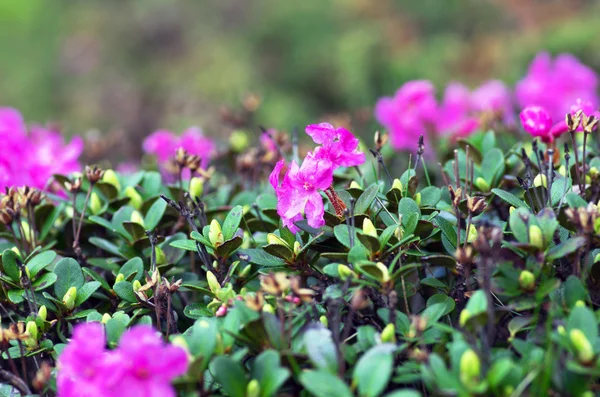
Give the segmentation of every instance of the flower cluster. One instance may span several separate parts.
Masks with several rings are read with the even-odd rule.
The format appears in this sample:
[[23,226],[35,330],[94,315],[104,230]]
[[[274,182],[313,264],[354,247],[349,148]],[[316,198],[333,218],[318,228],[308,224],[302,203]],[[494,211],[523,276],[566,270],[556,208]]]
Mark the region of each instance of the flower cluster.
[[107,351],[104,327],[101,323],[89,323],[76,326],[72,338],[59,357],[57,380],[58,397],[101,397],[120,396],[124,393],[130,396],[162,396],[167,397],[176,395],[171,383],[173,379],[186,373],[188,365],[187,353],[182,348],[165,344],[160,335],[150,326],[142,325],[134,326],[121,336],[119,348]]
[[[314,228],[318,228],[324,225],[324,204],[319,191],[327,191],[331,186],[333,179],[333,171],[340,167],[357,166],[365,162],[365,155],[358,150],[359,140],[349,131],[342,127],[336,128],[327,123],[308,125],[304,131],[318,144],[314,151],[308,153],[301,166],[293,160],[280,184],[280,174],[285,165],[285,160],[279,160],[269,178],[271,184],[275,190],[278,199],[277,210],[282,219],[283,224],[295,233],[299,229],[294,223],[306,217],[308,225]],[[339,204],[333,202],[334,206]],[[330,197],[335,199],[335,195]]]
[[[593,70],[581,63],[571,54],[560,54],[553,61],[549,53],[539,53],[532,62],[526,76],[517,83],[515,90],[516,99],[520,107],[539,106],[544,108],[555,122],[564,119],[566,113],[573,110],[572,106],[588,106],[595,110],[599,103],[597,91],[598,85],[598,76]],[[584,109],[584,113],[591,114],[590,109]]]
[[182,148],[190,155],[199,156],[201,160],[201,168],[206,169],[211,156],[215,149],[214,141],[204,136],[201,129],[196,127],[192,127],[184,131],[182,135],[178,136],[172,132],[167,130],[158,130],[148,136],[143,143],[143,148],[145,152],[156,156],[159,164],[162,167],[166,166],[169,162],[175,156],[177,149]]
[[501,120],[507,125],[514,125],[514,120],[510,91],[502,82],[494,80],[488,82],[471,92],[464,85],[455,82],[448,84],[442,101],[439,105],[435,96],[435,87],[428,81],[419,80],[407,82],[392,97],[380,98],[375,107],[375,116],[379,123],[386,127],[390,133],[392,146],[396,149],[411,149],[416,148],[416,143],[421,135],[426,136],[430,134],[447,135],[454,137],[470,135],[482,125],[482,118],[486,116]]
[[50,179],[53,174],[66,174],[80,170],[79,157],[83,150],[83,140],[79,137],[74,137],[71,142],[65,145],[62,135],[56,128],[37,126],[32,126],[28,129],[21,114],[14,108],[0,108],[0,191],[7,187],[24,185],[41,189],[45,189]]

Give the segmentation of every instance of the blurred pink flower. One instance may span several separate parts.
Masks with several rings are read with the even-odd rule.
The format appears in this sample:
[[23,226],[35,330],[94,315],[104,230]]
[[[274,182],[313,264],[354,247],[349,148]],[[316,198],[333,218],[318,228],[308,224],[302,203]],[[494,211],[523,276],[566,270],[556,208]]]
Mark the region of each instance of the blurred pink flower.
[[455,137],[461,137],[468,136],[479,127],[479,120],[471,115],[471,95],[468,89],[464,85],[454,82],[448,85],[445,91],[443,100],[437,114],[436,127],[438,133]]
[[406,83],[395,93],[394,97],[384,97],[379,99],[374,107],[375,119],[389,131],[391,145],[396,149],[416,149],[418,140],[420,135],[427,136],[428,128],[432,128],[437,116],[437,105],[435,95],[435,89],[431,82],[424,80],[414,80]]
[[498,80],[490,80],[481,85],[471,93],[471,107],[476,113],[492,112],[500,117],[503,123],[508,126],[513,126],[515,123],[515,116],[514,112],[511,92],[505,84]]
[[131,328],[122,335],[117,349],[107,351],[104,329],[102,323],[88,323],[75,326],[72,339],[58,358],[57,390],[59,397],[120,397],[125,391],[128,396],[176,396],[171,383],[173,379],[186,373],[188,365],[187,353],[181,348],[164,343],[160,334],[150,326],[138,325]]
[[180,147],[184,148],[189,154],[200,156],[202,160],[201,167],[206,169],[211,156],[215,149],[214,143],[211,139],[204,136],[201,129],[196,127],[191,127],[184,131],[181,136],[177,136],[173,132],[166,130],[158,130],[148,136],[144,141],[142,146],[145,152],[156,156],[159,164],[164,164],[174,157],[176,150]]
[[526,76],[516,84],[516,96],[519,104],[522,108],[535,105],[544,107],[549,113],[553,120],[563,120],[566,114],[578,99],[585,102],[589,102],[593,108],[597,109],[599,99],[597,94],[598,82],[598,76],[593,70],[579,62],[577,58],[569,54],[560,54],[553,61],[548,53],[539,53],[532,62]]
[[330,123],[321,123],[307,126],[305,130],[315,143],[323,145],[316,148],[313,155],[317,159],[324,159],[329,161],[333,164],[334,168],[357,166],[363,164],[365,160],[365,153],[358,151],[359,140],[349,131],[342,127],[335,128]]
[[83,140],[77,136],[72,139],[70,143],[65,144],[61,133],[55,129],[38,126],[33,126],[28,130],[19,112],[11,108],[0,108],[0,151],[2,155],[0,162],[0,189],[15,185],[21,186],[25,185],[42,189],[47,187],[48,182],[53,174],[68,174],[81,169],[78,159],[83,150]]

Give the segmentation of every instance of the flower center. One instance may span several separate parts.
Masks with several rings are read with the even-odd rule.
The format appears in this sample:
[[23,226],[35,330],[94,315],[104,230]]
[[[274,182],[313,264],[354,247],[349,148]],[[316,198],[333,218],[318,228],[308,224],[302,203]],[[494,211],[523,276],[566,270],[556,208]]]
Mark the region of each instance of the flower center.
[[313,187],[310,183],[306,182],[303,184],[303,188],[306,190],[311,190]]
[[135,372],[137,377],[141,379],[147,379],[149,376],[149,372],[146,368],[142,367],[143,368],[137,368]]

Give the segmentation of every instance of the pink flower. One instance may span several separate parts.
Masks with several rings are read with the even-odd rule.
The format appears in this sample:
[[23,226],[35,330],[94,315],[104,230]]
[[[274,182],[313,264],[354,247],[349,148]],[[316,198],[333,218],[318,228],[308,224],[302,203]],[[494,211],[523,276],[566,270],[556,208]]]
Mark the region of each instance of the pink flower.
[[385,97],[378,100],[374,111],[377,121],[389,131],[391,144],[396,149],[415,149],[420,135],[427,135],[428,128],[432,128],[437,116],[437,105],[435,97],[435,89],[429,81],[421,80],[406,82],[395,94],[394,97]]
[[28,130],[19,112],[11,108],[0,108],[0,151],[2,155],[0,159],[0,190],[10,186],[16,185],[20,186],[25,185],[42,189],[46,188],[52,174],[68,174],[80,170],[79,157],[83,150],[83,140],[79,137],[74,137],[70,143],[65,144],[60,132],[56,130],[39,126],[33,126]]
[[107,386],[119,371],[111,367],[118,364],[113,355],[105,349],[105,342],[104,326],[99,323],[85,323],[75,327],[71,341],[64,349],[59,357],[58,364],[57,389],[59,397],[100,397],[109,395]]
[[550,142],[555,138],[551,133],[553,125],[551,116],[543,107],[537,106],[531,106],[524,109],[520,114],[521,122],[525,131],[532,135],[534,137],[539,137],[546,143]]
[[500,116],[504,124],[508,126],[514,125],[515,121],[511,93],[507,86],[499,80],[491,80],[481,85],[471,93],[471,108],[478,113],[491,112]]
[[321,123],[307,126],[305,130],[315,143],[323,145],[316,148],[313,155],[317,159],[323,159],[327,160],[333,164],[334,168],[357,166],[363,164],[365,160],[365,154],[358,150],[359,140],[349,131],[342,127],[334,128],[330,123]]
[[145,152],[156,156],[159,163],[165,163],[174,157],[176,150],[180,147],[184,148],[189,154],[200,156],[202,160],[201,167],[206,168],[211,155],[214,152],[215,146],[212,140],[204,136],[201,129],[196,127],[192,127],[184,131],[180,137],[176,136],[173,132],[166,130],[159,130],[153,133],[146,138],[143,143],[143,148]]
[[521,107],[534,106],[542,106],[548,111],[553,120],[562,120],[575,102],[579,99],[589,102],[595,109],[599,101],[597,93],[598,77],[594,71],[581,63],[573,56],[569,54],[560,54],[553,61],[548,53],[539,53],[531,64],[527,75],[516,85],[516,97]]
[[468,89],[460,83],[450,83],[447,87],[445,92],[443,101],[438,113],[436,126],[438,133],[447,134],[456,137],[468,136],[479,127],[479,120],[471,115],[471,95]]
[[160,334],[153,327],[146,325],[137,325],[126,331],[121,337],[116,353],[120,359],[119,364],[121,375],[118,381],[112,388],[114,395],[125,392],[130,397],[172,397],[176,395],[171,383],[173,379],[186,373],[188,365],[187,353],[181,348],[164,343]]
[[279,174],[284,164],[283,159],[277,163],[269,179],[276,192],[278,201],[277,208],[278,213],[282,219],[284,225],[294,233],[298,231],[297,226],[293,223],[306,217],[308,225],[314,228],[320,228],[325,224],[324,217],[324,205],[319,190],[326,190],[331,186],[333,179],[333,166],[330,161],[316,158],[309,154],[300,167],[293,161],[280,186],[279,183]]
[[58,363],[57,386],[58,397],[117,397],[125,394],[134,397],[160,396],[175,397],[175,392],[171,384],[173,379],[186,373],[188,365],[187,353],[181,348],[163,343],[161,335],[150,326],[142,325],[134,326],[122,335],[117,350],[107,351],[103,324],[97,323],[85,323],[75,327],[71,341],[60,355]]

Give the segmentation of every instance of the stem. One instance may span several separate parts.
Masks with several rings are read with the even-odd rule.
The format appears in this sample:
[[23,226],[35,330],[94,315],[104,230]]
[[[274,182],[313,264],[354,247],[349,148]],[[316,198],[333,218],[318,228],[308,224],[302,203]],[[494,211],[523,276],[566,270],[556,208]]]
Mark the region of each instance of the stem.
[[579,190],[580,196],[581,194],[583,189],[579,167],[579,159],[577,146],[575,136],[575,131],[570,131],[571,138],[575,157],[575,167]]

